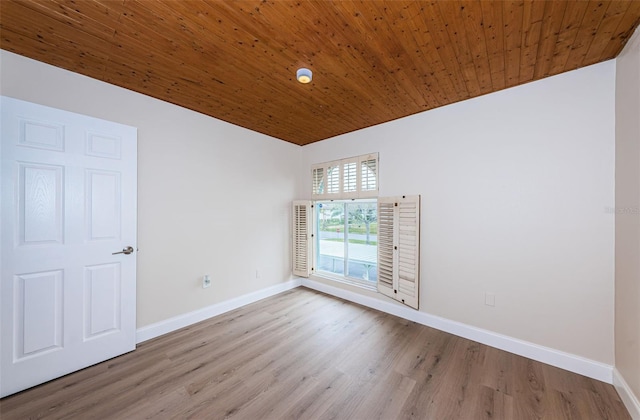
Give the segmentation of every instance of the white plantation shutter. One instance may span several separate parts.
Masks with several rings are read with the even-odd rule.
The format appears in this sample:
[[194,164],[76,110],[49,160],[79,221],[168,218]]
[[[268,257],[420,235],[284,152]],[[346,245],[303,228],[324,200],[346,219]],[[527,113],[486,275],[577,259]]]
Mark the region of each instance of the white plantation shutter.
[[393,281],[394,275],[393,271],[394,245],[394,201],[389,201],[385,198],[378,199],[378,240],[377,249],[378,255],[377,259],[378,267],[378,291],[395,299]]
[[360,180],[359,184],[360,186],[360,197],[373,197],[377,196],[378,190],[378,154],[371,154],[363,156],[359,157]]
[[324,194],[325,186],[325,167],[313,167],[312,170],[312,195],[320,195]]
[[416,309],[418,308],[419,264],[419,196],[411,196],[398,201],[397,211],[398,217],[398,299],[404,303]]
[[304,277],[308,277],[311,271],[312,263],[312,243],[311,239],[312,219],[312,207],[310,201],[294,201],[293,204],[293,259],[293,274]]
[[312,199],[328,199],[332,200],[366,198],[377,198],[379,188],[378,175],[379,164],[377,152],[366,155],[312,165]]
[[342,192],[344,193],[343,197],[350,196],[356,193],[358,188],[357,175],[357,171],[358,163],[356,159],[352,161],[343,161],[342,168],[343,166],[343,183]]
[[332,165],[327,167],[327,173],[326,177],[327,179],[327,183],[326,194],[335,196],[339,195],[341,188],[340,183],[341,185],[341,177],[340,164]]
[[418,310],[419,273],[420,196],[403,196],[402,197],[378,198],[378,291]]
[[370,191],[377,190],[377,160],[371,158],[371,160],[360,161],[361,171],[361,191]]

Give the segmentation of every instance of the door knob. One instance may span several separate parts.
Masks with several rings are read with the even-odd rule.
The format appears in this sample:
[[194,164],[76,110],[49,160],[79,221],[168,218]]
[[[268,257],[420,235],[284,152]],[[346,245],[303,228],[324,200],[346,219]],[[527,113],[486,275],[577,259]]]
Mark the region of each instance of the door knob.
[[125,248],[124,247],[122,251],[118,252],[112,253],[112,255],[121,254],[129,255],[129,254],[133,253],[134,250],[133,247],[129,246]]

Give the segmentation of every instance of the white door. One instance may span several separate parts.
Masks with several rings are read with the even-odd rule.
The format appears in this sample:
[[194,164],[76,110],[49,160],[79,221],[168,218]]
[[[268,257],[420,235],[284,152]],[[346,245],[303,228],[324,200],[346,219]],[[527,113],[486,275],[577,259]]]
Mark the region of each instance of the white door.
[[[136,250],[137,132],[135,128],[1,96],[1,199],[0,376],[0,397],[8,395],[135,349],[136,307]],[[112,254],[131,246],[133,253]]]

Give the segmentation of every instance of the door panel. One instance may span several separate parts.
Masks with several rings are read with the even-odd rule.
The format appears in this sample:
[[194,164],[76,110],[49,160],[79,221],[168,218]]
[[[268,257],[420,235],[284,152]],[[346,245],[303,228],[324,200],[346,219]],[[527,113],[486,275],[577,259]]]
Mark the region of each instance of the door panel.
[[63,227],[63,211],[62,190],[63,168],[59,166],[19,162],[18,165],[20,174],[17,188],[19,193],[18,227],[20,234],[20,245],[32,245],[62,243]]
[[86,207],[89,211],[86,217],[87,225],[88,240],[118,239],[120,232],[120,198],[121,194],[120,189],[120,173],[116,172],[99,171],[94,169],[86,170]]
[[85,282],[84,286],[85,296],[85,318],[84,322],[85,328],[85,332],[84,339],[86,340],[101,336],[105,334],[117,332],[120,330],[120,300],[121,286],[120,263],[110,263],[85,268]]
[[137,135],[135,128],[8,98],[2,96],[1,196],[1,221],[0,350],[0,397],[7,395],[135,349],[136,254],[112,254],[129,246],[136,249]]
[[31,357],[40,353],[62,348],[62,335],[63,327],[62,306],[63,274],[62,270],[52,271],[15,276],[16,282],[16,290],[14,304],[15,309],[14,316],[18,323],[15,330],[15,335],[17,347],[16,360]]
[[64,125],[54,124],[48,122],[31,120],[20,118],[20,132],[19,141],[20,145],[43,149],[59,151],[64,151]]

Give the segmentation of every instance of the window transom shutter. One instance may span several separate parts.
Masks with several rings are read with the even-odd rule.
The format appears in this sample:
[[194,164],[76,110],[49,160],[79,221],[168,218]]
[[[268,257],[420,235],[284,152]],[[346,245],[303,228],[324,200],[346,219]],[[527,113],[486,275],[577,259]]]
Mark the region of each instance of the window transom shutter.
[[312,169],[312,195],[323,195],[325,191],[325,167],[317,167]]
[[360,161],[361,183],[360,182],[362,192],[372,192],[372,191],[377,193],[378,189],[377,176],[377,167],[378,159],[376,158],[369,157]]
[[326,194],[336,196],[340,194],[341,188],[341,169],[339,164],[328,166],[326,175],[327,183]]
[[293,235],[293,274],[304,277],[308,277],[311,271],[312,259],[311,222],[312,218],[310,201],[293,201],[293,227],[292,231]]
[[378,198],[378,288],[380,292],[418,310],[419,283],[420,196],[401,196],[403,197]]
[[335,200],[344,199],[377,198],[379,186],[378,178],[379,164],[378,152],[370,154],[312,165],[311,171],[312,187],[312,195],[313,200],[324,199]]
[[342,196],[349,196],[357,193],[358,182],[357,181],[357,161],[347,161],[343,163],[343,183],[342,192],[345,194]]

